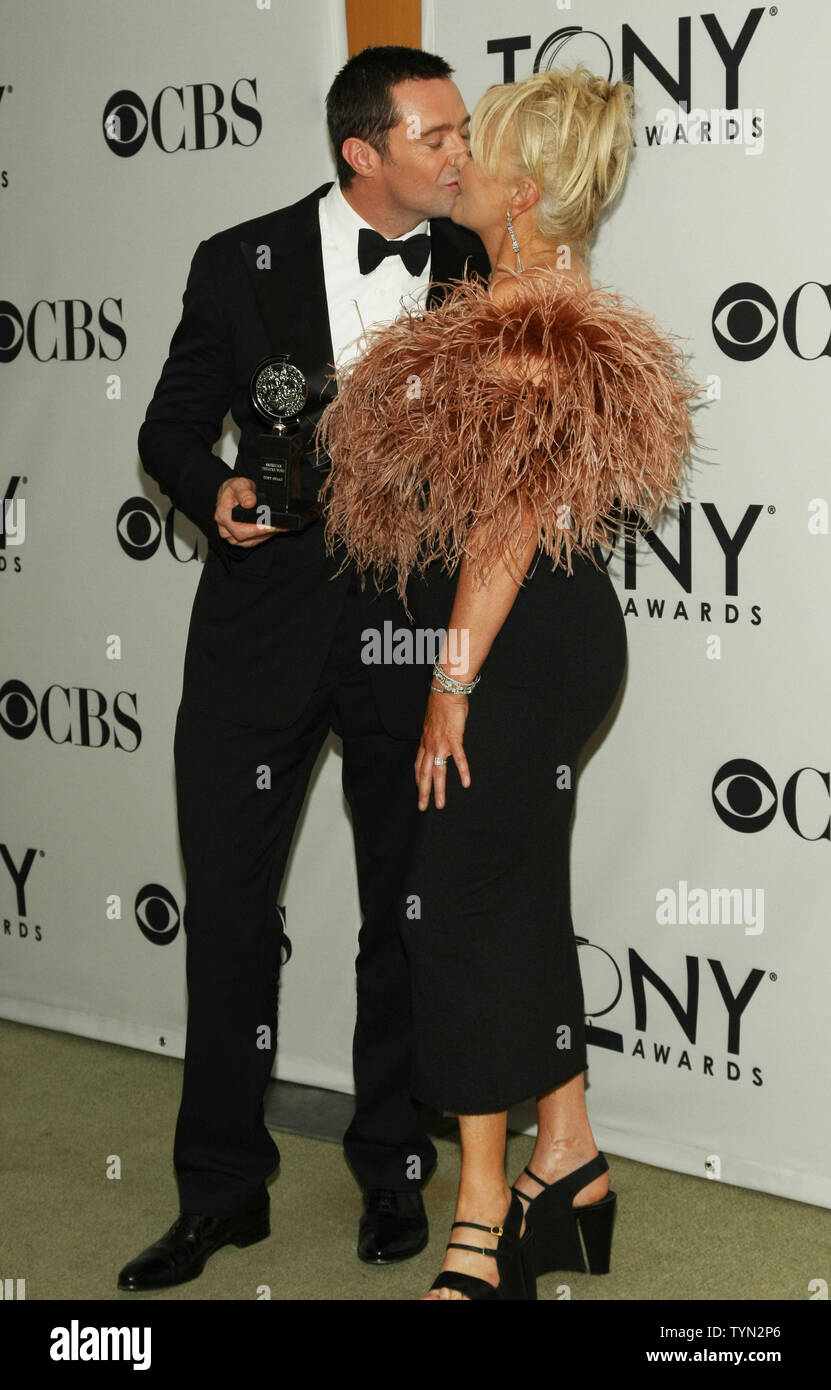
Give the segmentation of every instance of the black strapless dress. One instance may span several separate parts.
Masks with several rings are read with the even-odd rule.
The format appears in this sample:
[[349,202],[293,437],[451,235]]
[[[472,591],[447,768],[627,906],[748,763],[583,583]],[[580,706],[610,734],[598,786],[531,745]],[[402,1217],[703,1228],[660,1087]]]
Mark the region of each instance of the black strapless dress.
[[[620,603],[607,572],[575,557],[572,577],[539,552],[483,667],[481,681],[471,696],[464,740],[472,781],[464,790],[453,765],[448,763],[446,807],[420,812],[402,912],[402,932],[411,967],[415,1032],[413,1093],[424,1103],[459,1114],[496,1113],[569,1080],[586,1068],[583,995],[570,907],[569,844],[579,755],[614,701],[626,666],[626,631]],[[447,627],[457,582],[434,565],[423,582],[410,582],[410,604],[418,626]]]

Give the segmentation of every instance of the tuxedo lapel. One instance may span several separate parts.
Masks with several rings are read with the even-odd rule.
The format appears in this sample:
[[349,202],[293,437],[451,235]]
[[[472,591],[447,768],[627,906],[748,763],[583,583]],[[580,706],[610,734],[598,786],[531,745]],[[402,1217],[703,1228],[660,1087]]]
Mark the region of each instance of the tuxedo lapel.
[[[324,185],[292,208],[276,214],[264,224],[264,234],[256,243],[241,241],[240,248],[260,313],[274,354],[288,353],[307,381],[310,403],[331,399],[336,392],[334,383],[326,384],[333,371],[333,352],[327,302],[319,221],[319,201],[331,185]],[[267,246],[270,253],[270,269],[263,266],[262,246]]]

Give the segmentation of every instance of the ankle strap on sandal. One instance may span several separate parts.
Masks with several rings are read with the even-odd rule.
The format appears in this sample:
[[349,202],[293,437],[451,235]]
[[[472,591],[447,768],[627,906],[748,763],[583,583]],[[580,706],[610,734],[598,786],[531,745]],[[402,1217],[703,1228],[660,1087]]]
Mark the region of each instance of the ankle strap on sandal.
[[497,1225],[489,1226],[477,1223],[458,1221],[451,1224],[451,1229],[464,1226],[483,1231],[496,1236],[503,1236],[503,1225]]
[[[589,1183],[609,1171],[609,1166],[604,1154],[600,1151],[596,1156],[580,1167],[552,1183],[544,1181],[526,1166],[523,1171],[543,1189],[558,1187],[564,1192],[573,1196]],[[512,1190],[527,1201],[532,1202],[536,1199],[514,1187]]]
[[[479,1223],[459,1221],[452,1223],[451,1230],[457,1227],[466,1227],[482,1231],[501,1238],[504,1232],[503,1225],[495,1225],[489,1226]],[[489,1249],[456,1242],[447,1243],[446,1249],[457,1249],[490,1256],[497,1257],[497,1249]]]

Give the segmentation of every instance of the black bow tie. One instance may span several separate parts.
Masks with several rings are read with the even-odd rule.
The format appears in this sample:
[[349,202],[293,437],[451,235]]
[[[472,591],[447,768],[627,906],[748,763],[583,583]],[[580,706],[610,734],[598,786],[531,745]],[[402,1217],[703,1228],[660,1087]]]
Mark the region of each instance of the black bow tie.
[[410,275],[418,275],[424,270],[430,254],[431,240],[429,235],[425,233],[416,235],[405,240],[388,240],[374,230],[361,227],[358,238],[358,251],[359,267],[362,275],[368,274],[379,266],[385,257],[399,254]]

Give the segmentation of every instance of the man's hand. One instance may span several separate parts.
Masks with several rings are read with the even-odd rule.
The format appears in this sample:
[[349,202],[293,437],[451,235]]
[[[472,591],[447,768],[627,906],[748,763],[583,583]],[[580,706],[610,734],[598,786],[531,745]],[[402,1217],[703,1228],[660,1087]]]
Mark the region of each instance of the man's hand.
[[[291,528],[267,526],[257,523],[256,499],[253,480],[234,475],[222,483],[217,494],[217,505],[214,518],[217,523],[220,537],[233,545],[248,547],[256,546],[279,532],[285,532]],[[232,520],[231,512],[236,505],[252,508],[252,523]]]

